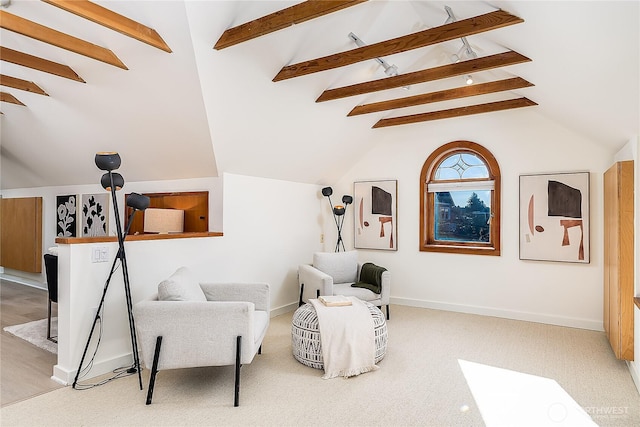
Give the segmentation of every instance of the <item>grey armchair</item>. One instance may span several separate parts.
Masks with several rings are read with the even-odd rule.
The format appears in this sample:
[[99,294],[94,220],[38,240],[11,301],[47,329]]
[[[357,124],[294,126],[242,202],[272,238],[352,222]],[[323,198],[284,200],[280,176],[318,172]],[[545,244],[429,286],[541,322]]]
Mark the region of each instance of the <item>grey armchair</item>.
[[261,346],[269,325],[270,302],[269,285],[265,283],[196,283],[187,270],[183,268],[159,285],[157,294],[150,299],[137,303],[134,308],[139,345],[145,367],[151,370],[146,405],[151,403],[156,375],[159,370],[195,367],[235,365],[234,407],[239,405],[240,367],[244,364],[251,363],[256,353],[261,353]]
[[362,283],[362,268],[370,263],[362,264],[358,262],[358,251],[347,251],[345,252],[317,252],[313,254],[313,265],[303,264],[298,267],[298,278],[300,289],[299,305],[303,304],[306,290],[307,294],[316,297],[320,295],[338,295],[353,296],[373,304],[379,307],[386,306],[386,316],[389,320],[389,305],[391,278],[391,273],[378,266],[372,266],[378,270],[379,275],[378,279],[379,283],[378,289],[371,287],[353,287],[353,283]]

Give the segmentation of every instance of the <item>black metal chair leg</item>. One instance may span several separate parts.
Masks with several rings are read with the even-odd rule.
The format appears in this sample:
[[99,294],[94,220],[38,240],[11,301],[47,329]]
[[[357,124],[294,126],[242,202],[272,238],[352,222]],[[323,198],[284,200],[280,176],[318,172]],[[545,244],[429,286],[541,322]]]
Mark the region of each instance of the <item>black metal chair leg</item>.
[[57,343],[57,339],[54,339],[57,337],[51,337],[51,322],[52,308],[51,301],[49,298],[48,303],[48,313],[47,334],[47,339],[52,342]]
[[237,335],[236,346],[236,353],[235,376],[235,384],[234,403],[234,407],[239,406],[239,397],[240,379],[241,357],[241,343],[242,337]]
[[316,297],[319,298],[320,296],[320,290],[319,288],[316,292]]
[[299,305],[299,307],[303,305],[304,304],[303,299],[304,283],[301,283],[300,288]]
[[386,317],[388,321],[390,317],[389,313],[391,312],[389,312],[390,308],[390,307],[389,303],[387,306],[386,304]]
[[159,357],[162,340],[162,336],[158,336],[156,342],[154,356],[151,373],[150,374],[150,378],[147,396],[146,405],[151,404],[153,391],[155,383],[155,379],[158,369],[157,369]]

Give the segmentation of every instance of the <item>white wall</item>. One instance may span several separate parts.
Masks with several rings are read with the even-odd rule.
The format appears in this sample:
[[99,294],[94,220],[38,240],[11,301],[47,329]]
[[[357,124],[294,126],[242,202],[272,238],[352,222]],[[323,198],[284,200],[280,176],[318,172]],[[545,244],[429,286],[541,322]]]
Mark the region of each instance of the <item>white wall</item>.
[[[334,194],[353,194],[353,181],[387,179],[398,179],[398,252],[361,250],[361,261],[371,260],[388,268],[392,273],[391,299],[394,303],[490,315],[598,330],[603,330],[603,297],[602,174],[613,161],[613,154],[597,144],[565,129],[537,114],[521,114],[518,110],[507,112],[415,125],[399,126],[394,129],[376,129],[371,132],[387,132],[389,140],[373,147],[343,177],[334,187]],[[433,150],[449,141],[466,139],[483,145],[493,153],[501,167],[502,183],[501,257],[488,256],[419,252],[419,176],[424,162]],[[591,171],[590,194],[591,250],[589,264],[561,263],[519,260],[519,174],[566,172],[572,171]],[[353,248],[353,215],[350,211],[342,234],[346,244]],[[334,225],[328,222],[325,227],[329,236]]]
[[[224,187],[223,195],[224,237],[219,237],[154,241],[135,241],[125,242],[132,296],[134,303],[156,292],[158,283],[182,265],[190,266],[201,281],[257,281],[270,283],[271,289],[271,303],[273,315],[295,309],[298,298],[297,271],[298,263],[310,263],[313,251],[321,250],[320,237],[322,230],[321,197],[318,186],[244,176],[225,174],[222,180]],[[108,246],[111,260],[117,251],[117,243],[60,245],[59,296],[58,314],[59,320],[59,343],[58,364],[54,369],[54,378],[66,384],[73,380],[94,316],[94,308],[99,304],[111,263],[91,263],[91,254],[93,246]],[[101,374],[129,363],[131,347],[128,329],[122,274],[117,270],[109,286],[106,296],[103,337],[90,377]],[[125,190],[144,192],[192,189],[186,182],[169,181],[162,183],[136,183]],[[219,191],[218,184],[209,185],[208,190]]]
[[[124,195],[132,192],[145,193],[183,191],[209,191],[209,231],[223,231],[223,222],[222,203],[223,193],[222,178],[203,178],[168,181],[127,182],[125,177],[125,184],[122,190],[117,192],[117,201],[123,228],[124,226]],[[57,213],[56,212],[56,196],[76,194],[78,198],[77,203],[81,203],[81,194],[105,193],[99,182],[102,172],[96,169],[96,185],[86,185],[47,187],[3,190],[2,197],[7,198],[30,197],[43,197],[42,223],[43,229],[42,248],[43,254],[47,252],[48,248],[55,246]],[[17,282],[46,289],[46,281],[43,263],[42,274],[30,273],[5,268],[3,276]],[[115,217],[111,199],[109,199],[109,234],[115,237],[116,233]],[[79,226],[81,222],[81,212],[79,209],[76,220]]]

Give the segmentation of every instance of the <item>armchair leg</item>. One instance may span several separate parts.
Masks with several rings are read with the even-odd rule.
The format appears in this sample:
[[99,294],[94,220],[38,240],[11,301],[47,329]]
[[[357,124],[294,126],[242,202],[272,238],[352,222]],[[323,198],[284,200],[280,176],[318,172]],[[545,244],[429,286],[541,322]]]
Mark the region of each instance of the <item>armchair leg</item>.
[[157,369],[159,357],[162,340],[162,336],[158,336],[156,342],[154,356],[151,373],[150,374],[150,378],[147,396],[146,405],[151,404],[153,391],[155,383],[155,379],[158,369]]
[[300,288],[299,303],[299,307],[303,305],[303,299],[304,283],[301,283]]
[[387,306],[386,304],[386,317],[388,321],[390,317],[389,313],[390,307],[389,303]]
[[239,406],[239,397],[240,379],[241,357],[241,343],[242,337],[237,335],[236,344],[236,353],[235,376],[235,384],[234,403],[234,407]]

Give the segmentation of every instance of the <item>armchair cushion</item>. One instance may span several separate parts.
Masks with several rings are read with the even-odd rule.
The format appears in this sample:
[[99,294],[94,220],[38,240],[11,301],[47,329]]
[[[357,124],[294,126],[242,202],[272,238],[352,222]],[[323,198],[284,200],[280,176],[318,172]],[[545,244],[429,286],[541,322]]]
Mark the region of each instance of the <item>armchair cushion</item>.
[[333,283],[353,283],[357,281],[358,267],[358,258],[357,251],[348,251],[346,252],[337,252],[333,253],[325,252],[315,252],[313,258],[313,267],[327,274],[333,278]]
[[197,280],[192,275],[190,271],[185,267],[181,267],[168,278],[162,281],[158,286],[158,300],[163,301],[207,301],[206,297]]

